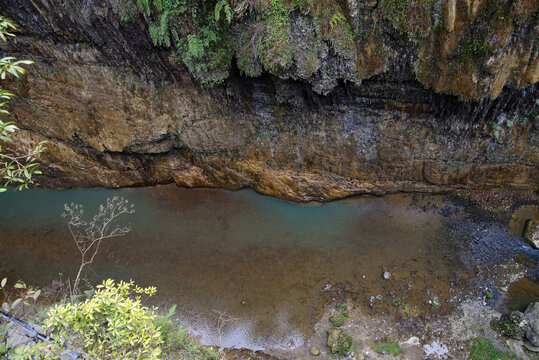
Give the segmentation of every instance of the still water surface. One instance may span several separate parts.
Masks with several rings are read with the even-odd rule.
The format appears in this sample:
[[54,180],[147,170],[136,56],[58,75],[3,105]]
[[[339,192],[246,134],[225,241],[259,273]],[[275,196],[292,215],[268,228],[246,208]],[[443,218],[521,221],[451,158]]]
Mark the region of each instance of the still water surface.
[[[88,215],[93,215],[101,202],[112,196],[123,196],[136,206],[136,213],[125,217],[133,229],[126,237],[112,239],[103,244],[96,260],[85,274],[92,284],[107,278],[133,280],[141,286],[154,285],[159,291],[157,302],[164,306],[177,303],[181,322],[208,344],[255,349],[285,348],[299,345],[311,332],[326,299],[321,291],[329,283],[353,283],[359,290],[356,296],[367,299],[380,294],[408,292],[410,301],[424,302],[427,293],[438,292],[441,298],[450,292],[448,286],[462,270],[462,261],[454,257],[444,216],[440,215],[439,207],[454,207],[440,196],[430,196],[417,202],[409,195],[393,195],[382,197],[363,197],[323,204],[295,204],[260,195],[251,191],[230,191],[206,189],[182,189],[174,186],[112,190],[95,189],[58,191],[34,190],[2,194],[0,206],[0,273],[45,287],[55,279],[73,277],[77,270],[78,254],[62,217],[63,203],[82,203]],[[383,270],[391,271],[391,280],[381,280]]]

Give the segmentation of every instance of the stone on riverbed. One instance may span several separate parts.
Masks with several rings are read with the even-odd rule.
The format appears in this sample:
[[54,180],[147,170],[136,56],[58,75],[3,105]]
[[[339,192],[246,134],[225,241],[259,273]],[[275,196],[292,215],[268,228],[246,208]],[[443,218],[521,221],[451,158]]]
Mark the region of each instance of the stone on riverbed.
[[400,341],[399,346],[403,349],[407,349],[407,348],[420,345],[420,341],[418,337],[414,336],[411,336],[407,341],[401,342]]
[[535,347],[539,347],[539,301],[529,305],[524,314],[524,320],[527,322],[525,335],[528,341]]
[[533,246],[538,249],[539,249],[539,220],[528,220],[525,225],[524,228],[523,233],[523,237]]
[[343,325],[347,317],[346,315],[342,314],[337,314],[332,316],[331,316],[329,320],[335,327],[339,327]]
[[330,328],[332,329],[328,330],[328,335],[327,344],[331,352],[332,353],[336,353],[339,349],[339,340],[342,333],[342,330],[337,328]]
[[351,350],[352,346],[352,339],[349,334],[344,333],[341,329],[334,327],[328,331],[328,337],[327,344],[332,354],[338,354],[344,356],[348,354]]

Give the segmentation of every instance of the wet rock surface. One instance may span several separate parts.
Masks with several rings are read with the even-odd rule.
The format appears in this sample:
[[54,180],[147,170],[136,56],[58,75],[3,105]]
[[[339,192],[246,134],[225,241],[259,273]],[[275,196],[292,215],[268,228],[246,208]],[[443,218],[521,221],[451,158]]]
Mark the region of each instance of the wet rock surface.
[[535,302],[537,303],[530,304],[524,314],[524,319],[527,323],[525,333],[526,339],[535,347],[539,347],[539,303]]
[[342,75],[328,73],[337,84],[327,96],[318,95],[308,83],[268,76],[245,78],[234,72],[222,87],[208,89],[195,82],[182,66],[171,62],[163,49],[153,47],[143,23],[122,23],[106,1],[74,2],[2,1],[2,9],[22,26],[23,32],[4,50],[9,54],[35,61],[24,81],[13,85],[18,94],[13,110],[14,118],[24,130],[18,133],[21,147],[47,139],[48,149],[43,158],[44,177],[40,179],[41,185],[50,187],[139,186],[174,182],[181,186],[192,187],[252,188],[261,193],[301,201],[334,199],[361,193],[379,194],[398,191],[443,192],[462,188],[479,189],[503,186],[528,189],[537,187],[539,176],[537,117],[525,115],[534,112],[537,85],[517,90],[505,86],[494,99],[485,97],[469,102],[460,101],[457,97],[435,93],[417,82],[412,71],[413,56],[398,53],[410,48],[405,44],[394,47],[396,55],[383,61],[385,72],[363,80],[359,86],[335,81]]

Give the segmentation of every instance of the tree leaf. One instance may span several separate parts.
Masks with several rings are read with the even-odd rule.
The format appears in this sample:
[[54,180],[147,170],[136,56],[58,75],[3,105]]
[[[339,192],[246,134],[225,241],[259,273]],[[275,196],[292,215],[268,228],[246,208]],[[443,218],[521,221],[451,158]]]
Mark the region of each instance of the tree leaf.
[[13,309],[19,305],[21,303],[22,299],[20,298],[18,299],[17,299],[13,302],[11,308],[12,306],[12,310]]

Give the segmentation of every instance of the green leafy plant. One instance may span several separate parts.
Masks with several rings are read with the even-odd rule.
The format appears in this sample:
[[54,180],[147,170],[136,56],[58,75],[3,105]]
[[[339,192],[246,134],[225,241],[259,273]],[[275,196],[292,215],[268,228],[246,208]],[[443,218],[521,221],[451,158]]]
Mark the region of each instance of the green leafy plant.
[[523,321],[523,314],[517,311],[513,311],[510,315],[504,315],[497,324],[498,328],[504,336],[505,336],[519,340],[524,336],[525,327],[521,325]]
[[98,286],[96,291],[90,299],[80,303],[58,304],[50,308],[45,323],[47,334],[53,337],[56,341],[49,345],[42,343],[34,347],[25,346],[16,349],[20,359],[55,359],[58,354],[64,353],[70,348],[85,353],[90,359],[159,359],[162,351],[161,347],[164,342],[160,328],[156,324],[156,309],[151,309],[142,305],[141,300],[142,295],[152,296],[157,292],[155,287],[142,288],[135,285],[133,281],[116,283],[109,279]]
[[[14,185],[17,189],[21,190],[34,183],[33,176],[42,174],[37,168],[39,164],[37,160],[45,149],[45,142],[41,142],[33,149],[27,150],[23,155],[14,155],[3,152],[2,142],[13,143],[12,136],[18,129],[15,123],[8,121],[0,120],[0,176],[2,179],[0,182],[0,192],[5,192],[8,185]],[[5,57],[0,59],[0,79],[4,80],[10,75],[16,78],[19,78],[26,73],[23,65],[29,65],[34,62],[27,60],[17,60],[13,57]],[[6,41],[8,37],[14,37],[13,31],[17,29],[16,25],[10,20],[0,15],[0,37],[2,41]],[[5,115],[9,115],[9,111],[5,109],[15,95],[11,92],[0,88],[0,114]]]
[[225,15],[227,22],[230,24],[232,20],[233,13],[231,8],[230,5],[227,0],[220,0],[215,6],[215,20],[219,22],[220,18],[221,11],[223,11]]
[[394,303],[394,306],[396,306],[400,312],[403,318],[408,319],[411,317],[410,311],[409,310],[409,306],[407,301],[396,300]]
[[187,42],[188,48],[190,55],[196,59],[201,60],[204,56],[205,51],[204,50],[205,47],[204,44],[198,36],[199,35],[193,34],[191,34],[187,36]]
[[[234,12],[228,0],[211,0],[199,1],[177,0],[136,0],[138,9],[148,22],[148,31],[154,45],[168,47],[174,50],[173,57],[186,65],[192,75],[206,85],[216,85],[222,83],[228,76],[232,58],[225,38],[228,26],[232,23]],[[123,1],[128,4],[132,4],[133,0],[114,0]]]
[[266,69],[275,72],[288,67],[291,63],[293,58],[290,43],[290,27],[289,10],[285,5],[283,0],[270,0],[270,7],[264,12],[265,26],[265,32],[262,41],[262,53],[261,59]]
[[335,28],[336,26],[346,24],[347,22],[347,20],[345,16],[340,12],[335,12],[331,18],[329,23],[330,23],[331,28]]
[[172,317],[174,314],[176,309],[176,305],[173,305],[165,315],[158,316],[155,321],[155,323],[161,333],[163,338],[162,352],[161,359],[179,359],[210,360],[224,359],[224,356],[210,347],[204,346],[195,341],[191,340],[187,331],[179,325]]

